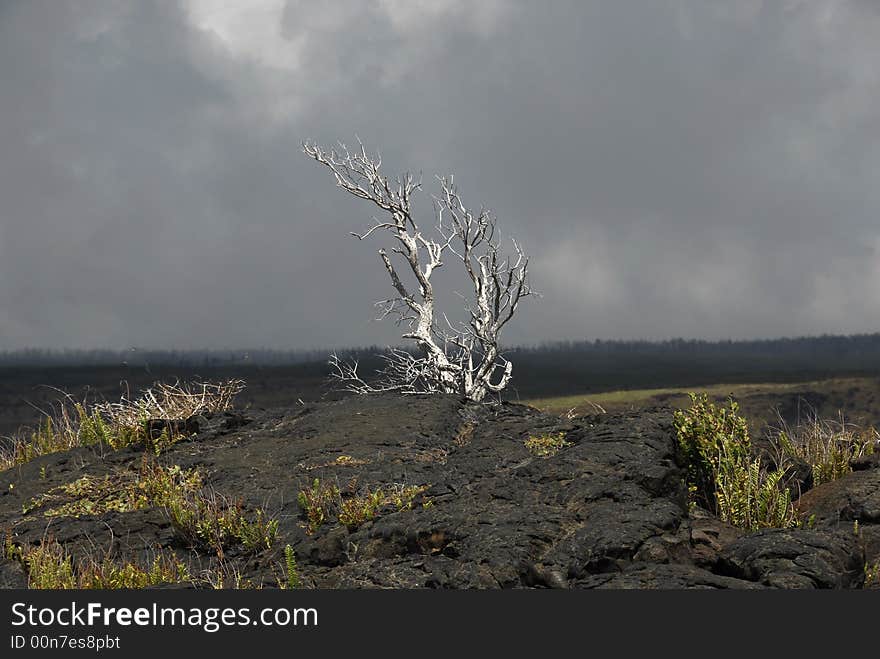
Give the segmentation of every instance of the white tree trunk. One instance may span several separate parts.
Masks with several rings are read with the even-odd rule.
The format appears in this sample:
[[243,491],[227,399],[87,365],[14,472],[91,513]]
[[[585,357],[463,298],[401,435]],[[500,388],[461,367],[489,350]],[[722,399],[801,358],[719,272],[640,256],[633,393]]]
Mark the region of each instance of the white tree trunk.
[[[386,365],[376,381],[368,382],[359,377],[357,363],[343,363],[333,354],[330,361],[334,374],[348,390],[356,392],[399,391],[406,393],[455,393],[480,402],[490,393],[501,393],[512,378],[512,363],[500,356],[498,340],[501,330],[516,312],[520,299],[532,294],[528,276],[528,259],[516,241],[512,241],[513,255],[505,257],[501,252],[493,216],[483,208],[476,215],[467,209],[457,192],[452,176],[438,178],[442,194],[434,198],[436,215],[435,239],[426,238],[412,216],[411,195],[421,189],[421,181],[406,173],[392,181],[380,172],[381,156],[369,156],[360,140],[359,148],[353,152],[343,145],[328,151],[314,143],[303,143],[304,152],[333,173],[338,186],[353,196],[369,201],[385,213],[385,221],[377,221],[363,234],[351,234],[362,240],[379,230],[389,232],[398,243],[390,250],[401,258],[415,285],[411,292],[384,248],[378,252],[398,296],[377,303],[382,309],[382,316],[395,315],[398,323],[407,328],[401,338],[414,341],[422,356],[417,357],[404,350],[392,349],[385,355]],[[449,256],[461,262],[473,288],[472,297],[465,302],[468,322],[453,324],[445,316],[442,328],[435,318],[435,297],[431,279],[436,269],[444,265],[443,256]]]

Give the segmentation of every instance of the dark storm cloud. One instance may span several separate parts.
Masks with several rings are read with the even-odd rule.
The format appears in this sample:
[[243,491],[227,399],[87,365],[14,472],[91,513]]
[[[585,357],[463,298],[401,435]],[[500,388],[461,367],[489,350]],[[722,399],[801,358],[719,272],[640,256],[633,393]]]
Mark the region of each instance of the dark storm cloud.
[[874,331],[880,311],[880,114],[880,12],[870,2],[493,2],[377,0],[373,2],[35,2],[4,3],[0,21],[0,350],[25,346],[306,347],[395,341],[394,326],[372,322],[372,300],[386,296],[389,289],[372,244],[359,243],[346,234],[368,225],[370,209],[342,196],[327,175],[299,153],[302,138],[363,140],[382,150],[387,168],[455,173],[467,201],[493,207],[506,234],[517,236],[533,255],[533,278],[544,297],[525,306],[506,338],[515,342],[591,337],[736,337]]

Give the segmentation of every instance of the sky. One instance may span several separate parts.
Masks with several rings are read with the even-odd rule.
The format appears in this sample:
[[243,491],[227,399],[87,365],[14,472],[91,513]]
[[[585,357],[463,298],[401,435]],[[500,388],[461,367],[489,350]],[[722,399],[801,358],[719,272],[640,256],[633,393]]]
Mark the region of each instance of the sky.
[[[302,140],[362,142],[381,155],[386,173],[422,172],[426,186],[415,210],[431,226],[433,175],[453,173],[466,204],[493,209],[504,238],[515,237],[531,256],[531,280],[542,296],[525,299],[502,339],[509,345],[584,339],[757,338],[880,331],[880,4],[871,0],[668,0],[644,1],[289,0],[0,0],[0,348],[314,348],[397,343],[399,332],[391,321],[377,322],[373,302],[393,293],[376,251],[391,244],[378,233],[362,243],[348,234],[371,226],[374,209],[337,189],[330,174],[301,152]],[[454,314],[458,281],[451,261],[434,276],[445,308]]]

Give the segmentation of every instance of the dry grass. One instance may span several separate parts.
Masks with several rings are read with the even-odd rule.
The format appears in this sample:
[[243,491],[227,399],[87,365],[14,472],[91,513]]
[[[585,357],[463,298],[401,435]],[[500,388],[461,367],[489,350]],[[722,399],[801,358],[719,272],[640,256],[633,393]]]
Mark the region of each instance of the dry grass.
[[245,386],[242,380],[230,380],[222,383],[197,383],[185,385],[178,384],[170,385],[158,383],[139,398],[132,400],[123,397],[120,402],[96,404],[90,407],[66,394],[46,413],[38,426],[13,437],[9,447],[0,451],[0,471],[25,463],[39,456],[64,451],[83,446],[104,445],[115,450],[138,443],[150,443],[157,452],[173,442],[174,438],[164,436],[157,439],[149,437],[145,429],[145,421],[152,419],[182,421],[197,414],[229,410],[234,398]]
[[124,427],[137,427],[146,419],[185,420],[192,416],[205,413],[226,411],[232,407],[235,396],[244,389],[244,381],[232,379],[224,382],[216,383],[199,382],[186,384],[177,383],[172,385],[160,383],[155,384],[153,388],[146,390],[140,397],[133,400],[123,397],[119,402],[98,404],[93,410],[114,425]]
[[18,435],[11,438],[11,446],[0,451],[0,471],[29,461],[41,455],[69,450],[86,444],[87,439],[80,431],[81,422],[86,413],[83,404],[74,403],[68,398],[58,402],[50,412],[45,413],[39,425],[32,429],[21,431]]
[[850,464],[852,460],[871,454],[880,446],[880,434],[874,427],[862,428],[854,424],[848,423],[842,415],[836,420],[821,419],[812,411],[804,422],[791,426],[780,420],[780,425],[771,435],[771,441],[778,451],[777,461],[784,463],[786,457],[792,457],[802,460],[811,466],[814,486],[841,478],[852,471]]

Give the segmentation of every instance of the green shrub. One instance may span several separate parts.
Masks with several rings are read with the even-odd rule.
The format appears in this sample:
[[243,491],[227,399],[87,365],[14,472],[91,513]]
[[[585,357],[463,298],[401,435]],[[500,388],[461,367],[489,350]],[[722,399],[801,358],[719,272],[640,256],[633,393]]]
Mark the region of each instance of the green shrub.
[[767,527],[788,527],[796,525],[797,519],[789,491],[784,487],[782,470],[766,471],[760,460],[751,458],[751,442],[746,419],[739,414],[739,405],[730,398],[728,407],[718,407],[705,396],[691,393],[692,407],[687,410],[677,410],[673,415],[679,451],[687,468],[687,484],[692,503],[701,505],[713,511],[721,519],[741,528],[752,530]]
[[277,535],[279,523],[277,519],[270,519],[262,508],[258,508],[253,511],[253,518],[249,519],[243,514],[236,523],[232,525],[232,533],[241,543],[245,551],[252,553],[271,548]]
[[690,393],[692,405],[689,410],[675,410],[674,420],[679,450],[687,467],[687,478],[689,490],[696,501],[710,510],[715,508],[715,480],[722,458],[727,462],[740,463],[749,458],[751,442],[746,418],[740,416],[738,403],[730,398],[728,407],[718,407],[704,394],[699,395]]

